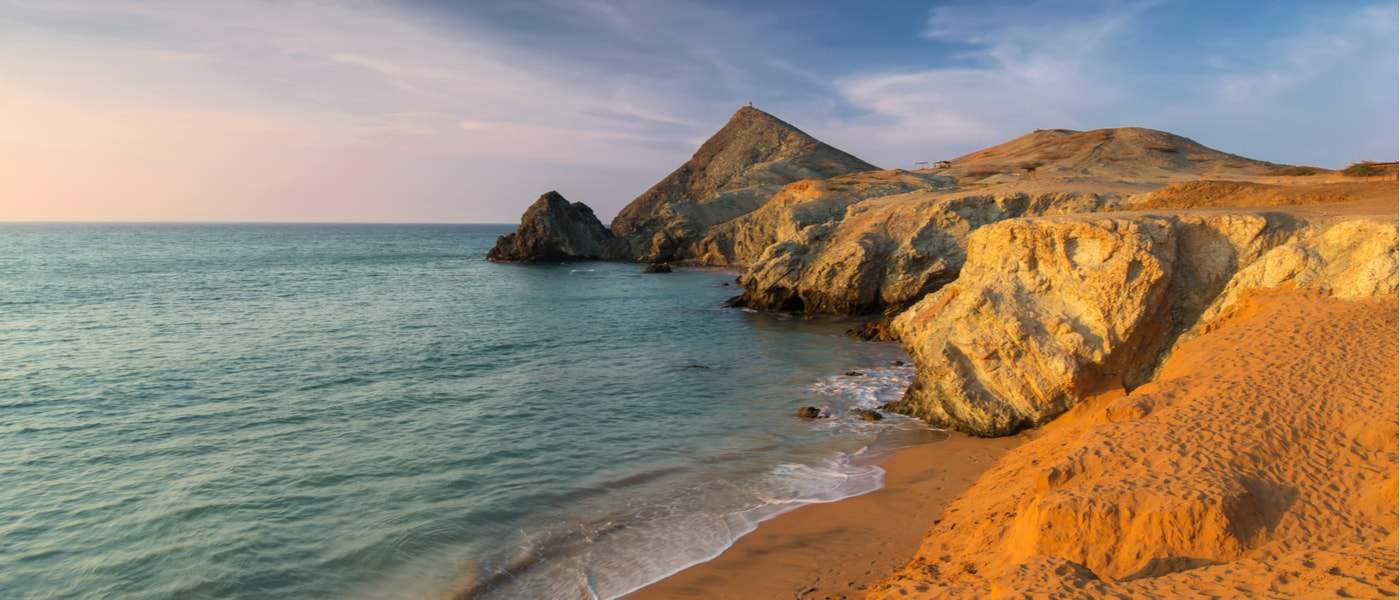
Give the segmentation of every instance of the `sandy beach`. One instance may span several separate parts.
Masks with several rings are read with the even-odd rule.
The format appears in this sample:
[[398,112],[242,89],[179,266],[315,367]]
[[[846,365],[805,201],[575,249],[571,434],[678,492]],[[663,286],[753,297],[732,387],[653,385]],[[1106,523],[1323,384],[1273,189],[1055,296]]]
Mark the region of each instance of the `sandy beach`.
[[714,560],[690,568],[627,597],[631,600],[679,598],[900,598],[1005,597],[1033,591],[1055,597],[1169,597],[1188,591],[1207,597],[1394,597],[1395,586],[1396,452],[1396,298],[1339,301],[1314,292],[1285,290],[1253,293],[1200,337],[1180,346],[1155,381],[1129,393],[1111,391],[1091,399],[1048,426],[1010,438],[980,439],[960,435],[903,450],[888,460],[886,486],[876,492],[838,502],[804,507],[765,523]]
[[872,584],[906,563],[946,505],[1022,439],[1015,437],[984,440],[954,433],[938,435],[941,439],[901,450],[881,464],[886,471],[884,487],[875,492],[832,503],[807,505],[763,523],[714,560],[694,566],[625,597],[629,600],[657,600],[671,598],[741,599],[760,598],[859,598]]

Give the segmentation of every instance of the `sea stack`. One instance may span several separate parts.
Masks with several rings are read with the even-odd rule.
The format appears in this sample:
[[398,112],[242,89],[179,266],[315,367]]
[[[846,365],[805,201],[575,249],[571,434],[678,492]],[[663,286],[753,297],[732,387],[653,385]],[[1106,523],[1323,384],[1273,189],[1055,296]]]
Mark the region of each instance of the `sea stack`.
[[487,258],[500,261],[541,262],[589,258],[657,263],[698,259],[702,239],[714,227],[755,211],[787,185],[802,180],[817,180],[878,170],[875,166],[820,141],[776,117],[750,106],[736,110],[727,123],[706,141],[689,160],[623,208],[613,220],[611,231],[604,229],[588,207],[577,203],[570,205],[552,191],[557,201],[546,201],[544,196],[524,214],[520,231],[513,236],[503,236]]
[[500,236],[486,257],[490,260],[504,262],[560,262],[574,260],[605,259],[618,259],[620,246],[609,230],[602,225],[590,207],[580,202],[571,203],[556,191],[550,191],[542,196],[527,209],[516,232]]

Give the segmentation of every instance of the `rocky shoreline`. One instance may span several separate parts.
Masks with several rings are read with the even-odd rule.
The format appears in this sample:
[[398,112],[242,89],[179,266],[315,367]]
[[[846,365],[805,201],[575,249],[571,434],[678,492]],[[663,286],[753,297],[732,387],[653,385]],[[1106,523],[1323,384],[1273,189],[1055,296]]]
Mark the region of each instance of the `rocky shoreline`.
[[1217,315],[1230,310],[1241,289],[1307,286],[1350,298],[1392,294],[1396,288],[1396,233],[1393,224],[1360,216],[1331,218],[1287,212],[1301,204],[1343,204],[1395,188],[1394,183],[1341,183],[1321,191],[1293,186],[1285,166],[1229,155],[1165,132],[1136,128],[1087,131],[1043,130],[951,161],[944,168],[920,171],[881,170],[756,109],[743,107],[682,166],[636,199],[605,228],[589,208],[550,191],[528,208],[516,233],[503,236],[487,258],[499,261],[614,260],[668,265],[699,264],[740,269],[740,293],[728,305],[770,310],[843,315],[882,315],[892,326],[861,335],[901,341],[919,374],[904,399],[888,408],[979,437],[1005,435],[1046,423],[1101,387],[1132,388],[1149,380],[1177,342],[1197,335]]
[[[1042,130],[922,171],[881,170],[822,143],[766,113],[745,107],[678,170],[636,199],[606,229],[586,206],[547,194],[528,210],[517,233],[502,237],[490,259],[519,261],[595,259],[737,268],[740,293],[727,304],[755,309],[868,317],[872,321],[847,333],[861,339],[898,341],[914,363],[915,378],[901,399],[881,407],[976,437],[1029,436],[1036,441],[1019,446],[948,506],[912,563],[866,592],[875,597],[984,597],[999,589],[1038,589],[1069,596],[1170,595],[1179,586],[1211,595],[1293,589],[1384,590],[1386,583],[1351,586],[1344,568],[1313,574],[1314,555],[1278,559],[1322,531],[1310,526],[1274,532],[1250,519],[1255,512],[1366,529],[1348,510],[1389,515],[1391,526],[1319,541],[1324,546],[1389,539],[1389,553],[1370,547],[1342,549],[1394,584],[1394,430],[1359,433],[1355,479],[1328,482],[1350,441],[1320,434],[1394,399],[1394,301],[1397,291],[1396,183],[1309,172],[1220,152],[1175,135],[1146,129]],[[1365,479],[1390,465],[1390,494],[1354,507],[1337,499],[1289,506],[1290,494],[1379,493]],[[1252,321],[1223,337],[1218,331],[1259,311],[1259,293],[1302,294],[1311,299],[1263,311],[1272,321]],[[1254,413],[1314,414],[1323,425],[1297,423],[1279,430]],[[1349,369],[1378,381],[1361,391],[1326,388]],[[1291,331],[1323,336],[1332,326],[1353,338],[1377,327],[1386,339],[1301,339]],[[1174,366],[1185,363],[1195,369],[1168,393],[1158,392]],[[1262,466],[1276,461],[1307,466],[1280,475]],[[1199,573],[1212,564],[1218,581],[1236,581],[1233,593]],[[1213,438],[1181,434],[1194,418]],[[831,416],[810,405],[796,410],[801,419]],[[1346,350],[1352,343],[1368,352],[1358,363]],[[1246,434],[1230,433],[1235,422],[1255,423]],[[1262,584],[1280,568],[1296,570]],[[1275,348],[1251,347],[1249,335]]]

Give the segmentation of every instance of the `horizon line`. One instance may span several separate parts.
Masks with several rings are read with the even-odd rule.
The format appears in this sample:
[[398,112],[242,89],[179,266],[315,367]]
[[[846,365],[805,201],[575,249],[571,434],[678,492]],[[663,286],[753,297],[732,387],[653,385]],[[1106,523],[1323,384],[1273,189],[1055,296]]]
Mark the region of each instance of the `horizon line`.
[[0,219],[0,225],[47,224],[81,224],[96,225],[107,224],[116,225],[120,224],[131,225],[296,225],[518,225],[518,223],[498,222],[432,221],[290,221],[254,220],[242,221],[232,220],[228,221],[210,220],[46,220],[42,219],[28,220],[8,220]]

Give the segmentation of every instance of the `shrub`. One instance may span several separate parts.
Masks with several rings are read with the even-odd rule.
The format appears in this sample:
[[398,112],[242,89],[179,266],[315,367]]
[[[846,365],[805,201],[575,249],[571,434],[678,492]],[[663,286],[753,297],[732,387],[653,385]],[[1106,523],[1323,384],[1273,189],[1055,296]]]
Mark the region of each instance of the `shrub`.
[[1342,172],[1345,176],[1362,177],[1379,176],[1387,173],[1387,169],[1382,165],[1373,161],[1362,161],[1348,166]]
[[1277,169],[1271,172],[1270,175],[1279,176],[1312,176],[1327,171],[1321,168],[1308,166],[1289,166]]

